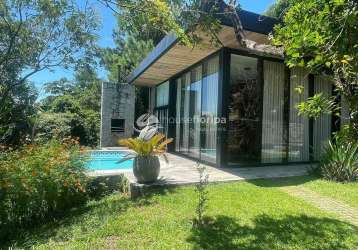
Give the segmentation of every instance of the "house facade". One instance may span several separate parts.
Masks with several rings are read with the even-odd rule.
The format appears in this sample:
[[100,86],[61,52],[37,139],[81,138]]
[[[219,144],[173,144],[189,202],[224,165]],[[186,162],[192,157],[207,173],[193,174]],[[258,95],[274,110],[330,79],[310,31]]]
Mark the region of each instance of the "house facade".
[[213,46],[204,36],[201,44],[194,48],[189,48],[180,44],[174,35],[168,35],[162,40],[134,71],[129,78],[129,83],[149,87],[151,95],[150,102],[151,111],[160,119],[162,132],[175,139],[170,147],[169,151],[209,164],[221,167],[252,166],[311,162],[318,159],[326,142],[334,131],[340,127],[338,118],[327,114],[315,120],[299,115],[296,105],[316,93],[322,93],[328,96],[333,94],[332,83],[325,77],[311,74],[303,68],[287,68],[280,53],[276,52],[269,44],[268,36],[277,20],[246,11],[239,12],[247,38],[254,46],[243,48],[237,43],[233,29],[227,20],[222,20],[222,31],[218,34],[223,46]]

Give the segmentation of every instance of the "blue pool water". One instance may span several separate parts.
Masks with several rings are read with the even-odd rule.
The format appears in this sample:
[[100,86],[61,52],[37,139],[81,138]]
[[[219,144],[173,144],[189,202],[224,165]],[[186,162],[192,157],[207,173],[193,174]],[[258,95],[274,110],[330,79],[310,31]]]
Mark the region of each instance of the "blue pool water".
[[89,155],[89,159],[86,163],[86,167],[90,170],[119,170],[132,169],[133,163],[133,159],[129,160],[119,163],[117,162],[120,160],[127,154],[127,152],[119,151],[92,151]]

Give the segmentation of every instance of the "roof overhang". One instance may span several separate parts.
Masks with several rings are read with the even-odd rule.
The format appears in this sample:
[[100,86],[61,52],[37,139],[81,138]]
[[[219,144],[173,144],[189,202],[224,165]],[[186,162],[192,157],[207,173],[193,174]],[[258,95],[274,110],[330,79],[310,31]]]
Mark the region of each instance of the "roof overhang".
[[167,80],[171,77],[181,72],[187,68],[219,50],[223,47],[246,50],[251,53],[258,54],[266,54],[273,57],[280,57],[277,52],[271,49],[255,48],[256,44],[269,46],[268,34],[272,29],[277,20],[272,18],[262,16],[246,11],[239,12],[243,25],[245,34],[247,40],[252,41],[253,45],[251,48],[243,48],[238,44],[233,27],[228,26],[228,20],[222,20],[222,28],[218,35],[219,40],[223,43],[219,46],[211,43],[209,38],[203,33],[200,36],[202,39],[200,43],[193,48],[190,48],[182,45],[174,34],[167,35],[148,55],[132,73],[128,78],[128,82],[137,85],[152,87]]

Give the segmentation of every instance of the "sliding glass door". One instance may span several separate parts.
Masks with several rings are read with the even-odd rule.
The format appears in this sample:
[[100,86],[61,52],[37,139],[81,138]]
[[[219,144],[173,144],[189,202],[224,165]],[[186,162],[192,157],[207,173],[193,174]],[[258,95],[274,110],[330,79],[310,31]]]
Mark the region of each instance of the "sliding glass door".
[[176,140],[176,151],[194,158],[216,163],[217,128],[216,123],[218,104],[218,78],[219,60],[217,56],[205,61],[181,76],[176,81],[176,87],[177,91],[176,96]]
[[258,80],[258,59],[239,55],[231,54],[230,63],[230,79],[229,96],[228,117],[229,121],[227,134],[227,144],[226,146],[229,166],[230,165],[244,164],[243,165],[256,163],[260,161],[260,156],[261,112],[261,91],[260,84]]
[[263,70],[264,76],[263,99],[262,133],[262,139],[261,162],[264,163],[282,163],[286,158],[286,154],[287,150],[284,138],[284,131],[285,127],[284,118],[285,92],[285,66],[283,63],[267,61],[264,61]]
[[201,99],[202,77],[202,66],[198,66],[191,71],[190,91],[189,122],[189,155],[196,158],[200,158],[200,128],[201,106]]
[[[309,93],[309,75],[308,71],[301,68],[294,68],[291,70],[290,87],[289,126],[289,154],[288,161],[293,162],[302,162],[309,161],[310,158],[309,153],[310,148],[309,141],[309,119],[305,116],[299,115],[298,112],[297,105],[303,101],[307,100]],[[301,89],[301,92],[296,90]]]
[[[332,124],[332,118],[331,114],[321,114],[321,116],[314,120],[313,131],[313,147],[314,157],[313,155],[314,160],[319,160],[325,147],[327,146],[327,143],[331,136]],[[314,76],[314,93],[321,93],[328,98],[332,96],[332,84],[330,80],[326,77],[320,76]]]
[[180,124],[176,126],[180,129],[176,131],[179,132],[179,135],[177,134],[179,141],[179,148],[176,150],[186,155],[189,151],[189,126],[188,119],[189,121],[190,87],[190,72],[185,74],[177,80],[177,90],[180,85],[180,99],[177,99],[177,106],[181,106],[180,107],[177,111],[177,117],[176,122]]
[[160,123],[159,130],[159,132],[164,134],[164,135],[168,136],[168,114],[169,94],[169,83],[168,81],[158,85],[155,89],[155,101],[154,114],[158,119]]
[[217,125],[218,118],[217,114],[218,110],[218,97],[219,65],[219,57],[215,57],[203,63],[202,97],[201,128],[201,159],[206,161],[215,163],[216,159],[217,139],[217,133],[218,123]]

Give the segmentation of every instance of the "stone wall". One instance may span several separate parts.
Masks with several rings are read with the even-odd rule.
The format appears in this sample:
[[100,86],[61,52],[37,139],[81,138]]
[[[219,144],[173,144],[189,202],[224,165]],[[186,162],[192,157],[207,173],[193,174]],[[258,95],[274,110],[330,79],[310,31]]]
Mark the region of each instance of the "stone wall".
[[[119,138],[124,138],[131,137],[133,134],[134,119],[135,107],[135,89],[133,85],[126,84],[122,84],[103,82],[102,85],[101,112],[101,120],[100,143],[100,147],[109,147],[118,146],[117,142]],[[112,119],[124,119],[124,132],[113,132],[111,128],[111,123]]]

